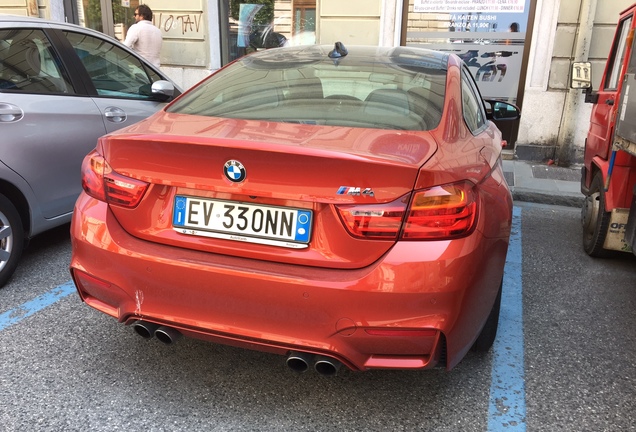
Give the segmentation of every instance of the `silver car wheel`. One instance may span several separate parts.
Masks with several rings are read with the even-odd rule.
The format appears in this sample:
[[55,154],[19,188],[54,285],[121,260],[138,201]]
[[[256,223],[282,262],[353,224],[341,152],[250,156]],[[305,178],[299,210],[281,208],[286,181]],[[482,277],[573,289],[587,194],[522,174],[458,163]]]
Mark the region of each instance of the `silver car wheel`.
[[11,277],[15,270],[23,250],[25,239],[25,233],[20,215],[13,202],[4,195],[0,193],[0,288],[5,285]]
[[2,212],[0,212],[0,272],[4,269],[8,262],[10,258],[13,247],[14,239],[12,228],[8,219],[6,215]]

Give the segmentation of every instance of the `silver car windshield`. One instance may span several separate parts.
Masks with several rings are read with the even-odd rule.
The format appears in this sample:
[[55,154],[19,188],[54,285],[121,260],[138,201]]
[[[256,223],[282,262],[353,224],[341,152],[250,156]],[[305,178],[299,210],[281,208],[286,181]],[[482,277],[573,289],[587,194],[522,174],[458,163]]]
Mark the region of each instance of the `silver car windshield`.
[[305,59],[285,58],[282,53],[275,62],[273,54],[260,58],[259,54],[248,56],[220,71],[169,107],[167,111],[172,113],[321,125],[408,130],[429,130],[437,127],[441,119],[446,83],[446,70],[438,67],[432,67],[421,58],[409,64],[399,64],[390,57],[364,57],[346,58],[338,62],[325,57]]

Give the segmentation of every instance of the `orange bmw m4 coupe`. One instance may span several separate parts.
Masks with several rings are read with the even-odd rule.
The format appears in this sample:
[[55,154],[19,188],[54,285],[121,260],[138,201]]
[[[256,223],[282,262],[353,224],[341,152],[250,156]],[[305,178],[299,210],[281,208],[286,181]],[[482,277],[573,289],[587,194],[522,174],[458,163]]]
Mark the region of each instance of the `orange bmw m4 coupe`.
[[456,55],[415,48],[346,47],[338,42],[333,46],[282,47],[250,54],[221,69],[148,119],[101,138],[81,166],[83,191],[76,204],[71,227],[72,249],[71,273],[82,301],[133,328],[139,335],[170,343],[183,336],[280,354],[290,368],[299,372],[311,369],[334,376],[342,365],[351,370],[453,368],[470,349],[488,350],[496,337],[504,268],[511,226],[512,198],[501,168],[502,136],[492,120],[514,120],[521,114],[513,104],[484,100],[466,65]]

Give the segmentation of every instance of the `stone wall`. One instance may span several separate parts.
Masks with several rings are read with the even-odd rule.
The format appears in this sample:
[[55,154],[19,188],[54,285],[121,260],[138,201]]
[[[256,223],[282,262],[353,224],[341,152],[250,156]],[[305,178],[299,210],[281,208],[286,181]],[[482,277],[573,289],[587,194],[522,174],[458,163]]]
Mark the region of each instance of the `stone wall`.
[[[536,0],[537,4],[523,103],[523,110],[516,146],[517,156],[526,159],[558,158],[560,149],[566,147],[571,149],[568,157],[561,157],[560,164],[581,163],[585,140],[589,126],[589,120],[592,104],[579,103],[585,98],[581,91],[569,90],[569,76],[571,62],[577,57],[576,48],[581,26],[585,24],[590,17],[581,9],[582,0]],[[593,64],[593,81],[594,89],[598,89],[614,34],[619,13],[632,4],[634,0],[614,0],[610,2],[601,0],[597,0],[589,50],[585,59]],[[575,126],[572,134],[562,134],[566,115],[575,117]],[[572,111],[572,97],[578,98],[576,111]]]

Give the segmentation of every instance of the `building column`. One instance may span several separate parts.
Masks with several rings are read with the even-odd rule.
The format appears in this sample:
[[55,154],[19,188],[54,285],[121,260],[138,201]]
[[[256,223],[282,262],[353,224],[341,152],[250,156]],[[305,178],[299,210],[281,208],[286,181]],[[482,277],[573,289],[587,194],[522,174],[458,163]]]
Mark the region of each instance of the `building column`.
[[[569,165],[575,158],[576,147],[574,143],[576,132],[577,121],[581,114],[581,109],[584,103],[584,97],[580,89],[569,89],[566,94],[564,107],[557,142],[558,148],[556,157],[559,164],[564,165]],[[592,33],[596,14],[597,4],[597,0],[582,0],[579,14],[577,39],[572,57],[572,61],[587,61],[590,49]]]
[[[398,46],[399,44],[399,35],[401,27],[401,22],[402,18],[401,11],[402,1],[394,0],[384,0],[382,3],[382,8],[380,18],[380,27],[379,46],[387,47]],[[396,32],[398,34],[397,45],[395,38]],[[398,11],[398,3],[400,7],[400,11]]]
[[522,158],[526,157],[543,159],[548,158],[553,159],[556,150],[558,133],[565,98],[563,92],[549,91],[550,74],[561,5],[562,0],[537,0],[527,70],[527,77],[524,92],[522,112],[515,149],[515,153]]

